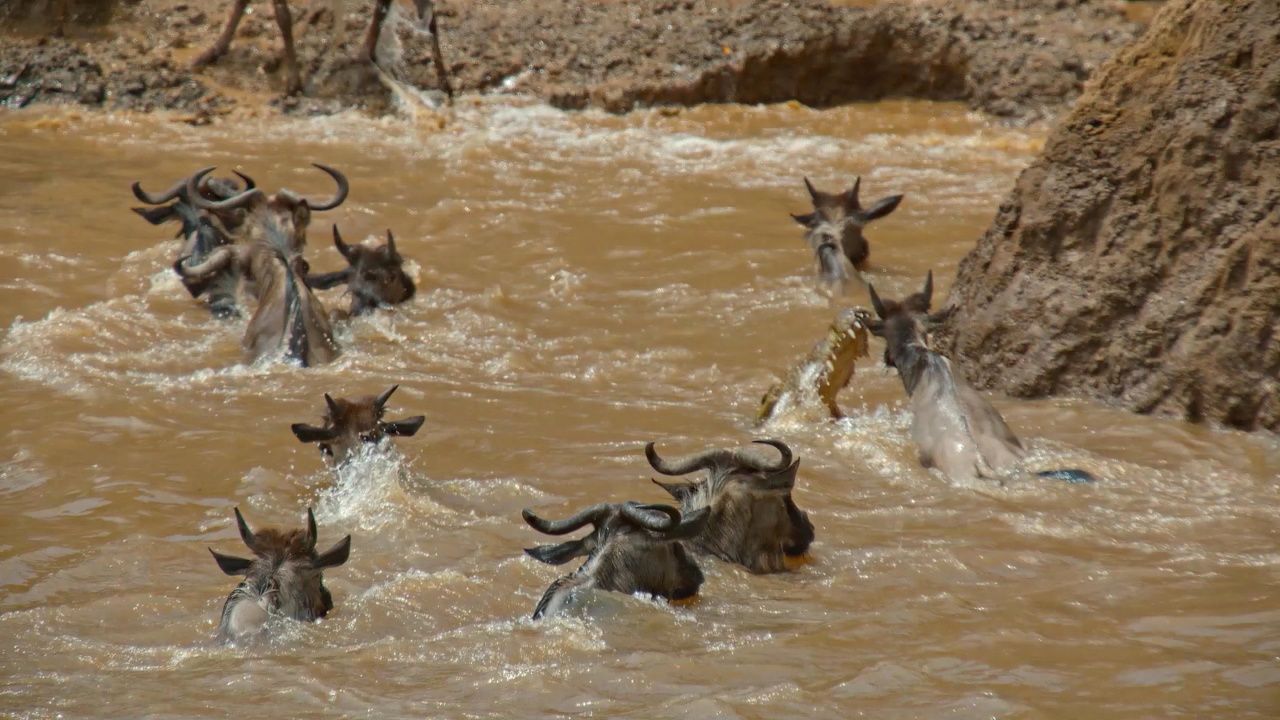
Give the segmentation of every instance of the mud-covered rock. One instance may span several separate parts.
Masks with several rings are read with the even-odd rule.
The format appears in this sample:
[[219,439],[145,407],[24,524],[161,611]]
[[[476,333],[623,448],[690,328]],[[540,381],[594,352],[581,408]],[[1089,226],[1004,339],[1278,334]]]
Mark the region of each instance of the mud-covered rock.
[[1208,420],[1239,428],[1280,430],[1280,4],[1272,0],[1179,0],[1164,8],[1145,37],[1107,63],[1074,109],[1051,134],[1041,157],[1022,173],[990,229],[961,264],[948,304],[955,309],[939,341],[960,359],[973,381],[1020,396],[1071,394],[1110,400],[1133,410]]

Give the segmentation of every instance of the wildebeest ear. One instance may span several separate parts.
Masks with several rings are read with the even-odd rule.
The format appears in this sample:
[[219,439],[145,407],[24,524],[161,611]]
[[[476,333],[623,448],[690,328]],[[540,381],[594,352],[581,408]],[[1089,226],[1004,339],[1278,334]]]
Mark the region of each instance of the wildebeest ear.
[[771,492],[789,492],[794,488],[800,460],[798,459],[785,469],[758,479],[752,484],[752,489]]
[[300,423],[291,424],[291,430],[300,441],[306,443],[311,443],[334,440],[337,436],[337,430],[330,428],[319,428],[308,424]]
[[585,539],[550,545],[541,545],[525,549],[526,554],[544,563],[555,565],[563,564],[579,556],[589,554],[589,548]]
[[424,423],[425,417],[420,415],[400,420],[381,423],[384,430],[388,435],[408,437],[413,436],[420,428]]
[[873,307],[879,317],[882,319],[886,319],[886,310],[880,298],[876,292],[872,284],[868,283],[868,290]]
[[665,483],[652,478],[651,481],[662,488],[675,499],[681,502],[694,493],[696,486],[692,483]]
[[806,227],[811,227],[817,218],[817,212],[799,215],[795,214],[791,214],[791,217],[798,223]]
[[862,221],[867,222],[875,220],[893,212],[899,204],[903,198],[903,195],[893,195],[881,199],[877,201],[868,209],[862,212]]
[[666,539],[678,540],[689,539],[698,535],[705,529],[708,521],[710,508],[705,506],[694,511],[683,514],[680,524],[665,535]]
[[348,561],[350,550],[351,535],[347,535],[326,552],[316,557],[312,564],[314,568],[320,569],[340,566]]
[[251,560],[219,553],[209,548],[210,551],[221,570],[228,575],[241,575],[246,574],[252,563]]

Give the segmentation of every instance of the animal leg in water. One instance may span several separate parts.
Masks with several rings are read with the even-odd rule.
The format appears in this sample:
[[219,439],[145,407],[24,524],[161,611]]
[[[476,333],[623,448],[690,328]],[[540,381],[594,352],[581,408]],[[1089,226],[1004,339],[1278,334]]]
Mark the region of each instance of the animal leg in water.
[[275,18],[280,29],[284,48],[284,63],[286,76],[285,95],[296,95],[302,88],[292,31],[292,20],[287,0],[273,0]]
[[374,9],[373,17],[367,31],[365,41],[359,59],[370,64],[375,62],[376,47],[380,36],[381,29],[389,12],[391,0],[377,0]]
[[192,66],[196,68],[211,64],[227,52],[234,36],[235,32],[248,4],[249,0],[235,0],[227,23],[222,33],[212,46],[200,55],[193,61]]
[[432,52],[433,63],[436,67],[437,76],[440,87],[446,94],[449,104],[453,103],[454,91],[450,83],[440,48],[439,34],[437,20],[437,15],[434,8],[434,3],[432,3],[431,14],[428,27],[431,34]]

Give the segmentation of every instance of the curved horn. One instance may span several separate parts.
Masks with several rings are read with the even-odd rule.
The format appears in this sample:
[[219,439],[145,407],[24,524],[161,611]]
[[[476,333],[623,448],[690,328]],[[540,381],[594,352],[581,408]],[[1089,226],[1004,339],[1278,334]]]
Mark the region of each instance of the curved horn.
[[349,263],[353,262],[353,248],[342,240],[338,227],[335,222],[333,229],[334,244],[337,249]]
[[522,510],[522,518],[533,528],[543,533],[553,535],[563,535],[574,531],[588,524],[596,525],[611,511],[611,506],[605,503],[601,503],[583,510],[567,519],[556,521],[547,520],[539,517],[528,509]]
[[654,442],[648,442],[645,447],[646,458],[653,469],[662,474],[672,476],[684,475],[702,469],[711,469],[717,466],[717,461],[724,461],[724,451],[710,451],[678,463],[672,463],[663,459],[657,454]]
[[792,460],[792,451],[786,444],[781,441],[772,439],[758,439],[753,441],[754,444],[759,444],[768,445],[778,450],[781,456],[777,465],[772,467],[764,466],[759,468],[771,472],[781,471],[790,467]]
[[331,421],[335,421],[340,412],[339,408],[335,400],[326,392],[324,395],[329,414],[329,418]]
[[321,163],[313,163],[313,166],[330,175],[337,185],[337,194],[327,202],[319,203],[303,199],[311,211],[326,211],[337,207],[345,201],[349,192],[349,185],[345,176],[335,169]]
[[861,207],[859,197],[860,183],[861,177],[856,175],[855,181],[850,191],[849,198],[849,206],[853,209],[858,209]]
[[[681,516],[679,511],[670,506],[659,504],[640,504],[629,502],[622,505],[620,511],[623,517],[634,525],[657,532],[667,532],[679,526]],[[664,515],[666,519],[659,519],[647,513],[656,512]]]
[[931,305],[931,300],[933,288],[933,279],[932,270],[930,269],[927,274],[927,277],[922,292],[923,297],[925,302],[925,306],[924,310],[927,311]]
[[242,207],[257,198],[263,196],[262,191],[256,188],[248,189],[229,198],[218,201],[211,201],[203,197],[198,191],[199,184],[203,178],[214,170],[214,166],[201,169],[188,180],[186,187],[188,197],[195,206],[202,209],[220,210],[233,209]]
[[395,245],[395,240],[391,230],[388,227],[387,232],[387,243],[388,253],[391,258],[399,261],[400,257]]
[[233,173],[242,179],[245,184],[245,190],[251,190],[256,188],[256,182],[249,176],[237,170],[233,170]]
[[313,513],[312,508],[308,507],[307,512],[307,525],[306,544],[309,551],[314,551],[318,537],[318,531],[316,521]]
[[392,394],[397,390],[399,384],[395,384],[389,388],[375,399],[375,405],[378,410],[382,410]]
[[240,535],[242,540],[249,549],[256,553],[258,552],[255,540],[255,534],[250,530],[237,505],[234,509],[234,513]]
[[878,316],[882,319],[886,319],[886,311],[882,302],[878,295],[874,289],[874,286],[868,283],[868,290],[872,304]]
[[131,186],[132,192],[137,199],[142,202],[154,205],[160,205],[168,202],[181,194],[187,185],[187,180],[185,179],[179,181],[167,190],[158,195],[152,194],[145,191],[141,188],[140,181],[135,181]]
[[816,206],[820,199],[820,192],[814,187],[806,176],[803,179],[812,201]]

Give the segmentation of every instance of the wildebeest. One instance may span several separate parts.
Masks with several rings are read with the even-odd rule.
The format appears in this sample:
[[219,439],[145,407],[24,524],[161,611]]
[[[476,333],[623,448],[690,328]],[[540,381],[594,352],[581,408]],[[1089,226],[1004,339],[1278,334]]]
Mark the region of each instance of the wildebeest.
[[394,385],[378,396],[366,396],[350,400],[340,398],[336,399],[325,393],[326,411],[323,428],[301,423],[292,424],[291,429],[300,442],[316,443],[323,454],[332,459],[335,465],[341,465],[365,443],[378,443],[386,436],[414,436],[426,419],[421,415],[394,421],[383,421],[385,406],[398,385]]
[[398,253],[392,231],[387,229],[387,244],[377,247],[367,247],[361,244],[349,245],[344,242],[335,223],[333,227],[334,245],[349,264],[344,270],[306,276],[307,283],[313,288],[329,289],[341,284],[346,284],[351,298],[348,314],[352,316],[364,314],[375,309],[405,302],[412,298],[416,290],[415,284],[403,269],[403,257]]
[[345,537],[324,553],[316,553],[318,534],[312,509],[307,510],[305,530],[295,529],[286,532],[269,528],[252,532],[237,507],[234,512],[241,539],[254,555],[252,560],[210,551],[221,570],[228,575],[243,575],[244,579],[229,595],[224,604],[218,628],[218,638],[225,642],[249,638],[264,631],[269,617],[277,616],[304,621],[313,621],[323,617],[333,608],[332,596],[323,583],[322,570],[343,565],[349,558],[351,535]]
[[559,565],[585,555],[587,560],[574,572],[558,579],[544,592],[532,616],[535,620],[556,611],[578,590],[592,588],[630,594],[641,593],[677,600],[694,597],[703,581],[703,573],[680,542],[701,532],[707,520],[707,509],[684,514],[669,505],[628,502],[619,504],[597,504],[561,521],[547,521],[527,509],[522,511],[523,520],[541,533],[564,536],[590,523],[593,532],[583,538],[553,545],[544,545],[526,549],[527,554],[544,563]]
[[851,189],[837,194],[817,190],[806,177],[804,182],[812,201],[813,212],[801,215],[792,214],[793,219],[806,228],[805,237],[815,254],[819,264],[821,278],[825,283],[843,286],[850,278],[842,256],[859,272],[867,269],[870,250],[869,245],[863,234],[863,229],[867,224],[892,212],[902,200],[902,195],[887,196],[878,200],[869,208],[863,208],[859,199],[860,177],[856,178]]
[[[190,258],[190,262],[201,263],[218,247],[234,243],[234,237],[243,226],[246,212],[239,208],[216,211],[198,209],[187,197],[187,178],[183,178],[165,191],[157,194],[149,193],[142,189],[140,182],[134,182],[131,187],[134,195],[139,201],[154,206],[149,208],[132,208],[136,213],[155,226],[175,219],[181,223],[177,236],[184,239],[178,256]],[[236,295],[240,279],[236,267],[231,264],[207,280],[193,281],[183,278],[184,285],[193,297],[204,297],[207,305],[215,317],[225,318],[238,315]],[[252,179],[238,171],[234,171],[244,182],[243,189],[231,179],[205,177],[197,188],[207,199],[223,200],[256,187]]]
[[[902,302],[880,299],[873,286],[868,287],[873,306],[880,319],[869,323],[870,332],[886,341],[885,363],[896,369],[907,393],[912,414],[912,436],[918,447],[920,462],[926,467],[935,467],[952,480],[997,479],[1013,470],[1027,452],[996,409],[969,385],[946,357],[928,346],[929,327],[940,321],[940,316],[929,316],[932,291],[931,271],[921,292],[912,295]],[[1092,481],[1093,477],[1085,471],[1071,469],[1039,472],[1039,476],[1078,482]]]
[[668,483],[653,480],[681,503],[682,511],[688,514],[707,509],[710,514],[704,529],[689,541],[695,549],[743,566],[755,573],[781,572],[787,569],[786,558],[799,558],[805,554],[816,535],[806,513],[799,509],[792,497],[799,464],[786,444],[776,440],[755,440],[760,444],[770,445],[781,453],[779,461],[770,465],[753,456],[734,451],[712,450],[673,463],[659,457],[652,441],[645,446],[646,457],[653,468],[664,475],[678,476],[701,470],[708,470],[707,478],[692,482]]
[[349,191],[347,180],[339,171],[316,163],[318,168],[330,175],[338,185],[337,195],[325,202],[315,202],[284,189],[268,197],[260,188],[249,189],[224,200],[210,201],[197,192],[198,182],[215,168],[204,168],[188,179],[187,193],[197,208],[208,210],[245,209],[247,242],[217,247],[203,262],[192,264],[189,258],[180,258],[174,267],[186,280],[197,281],[212,277],[235,262],[244,277],[254,283],[258,304],[242,342],[250,357],[255,360],[284,348],[286,358],[296,360],[304,367],[328,362],[339,354],[326,311],[304,281],[309,268],[301,255],[311,212],[333,209],[344,201]]
[[[292,19],[287,0],[272,0],[274,15],[283,40],[283,62],[286,75],[285,94],[292,95],[301,91],[302,85],[294,44],[292,29]],[[213,63],[229,49],[239,23],[250,0],[234,0],[228,21],[222,33],[212,46],[193,60],[193,67],[198,68]],[[452,99],[453,91],[448,79],[439,47],[438,26],[432,0],[412,0],[419,20],[429,16],[428,27],[432,37],[432,53],[440,88]],[[380,33],[390,10],[391,0],[375,0],[372,18],[360,52],[360,60],[371,64],[376,61],[375,54]]]

